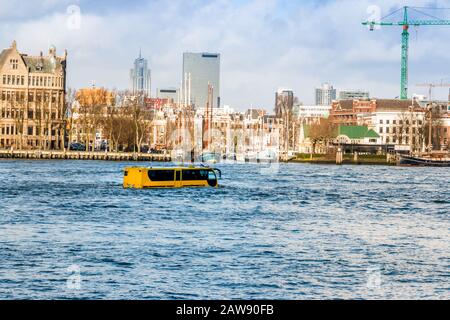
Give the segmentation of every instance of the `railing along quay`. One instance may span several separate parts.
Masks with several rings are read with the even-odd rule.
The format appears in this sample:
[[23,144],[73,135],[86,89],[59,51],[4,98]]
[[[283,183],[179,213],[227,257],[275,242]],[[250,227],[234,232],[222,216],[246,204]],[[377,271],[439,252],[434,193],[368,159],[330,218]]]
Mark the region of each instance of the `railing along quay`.
[[81,160],[93,160],[116,161],[143,161],[166,162],[171,161],[171,156],[163,154],[141,153],[106,152],[63,151],[18,150],[0,150],[0,158],[17,159],[38,159]]

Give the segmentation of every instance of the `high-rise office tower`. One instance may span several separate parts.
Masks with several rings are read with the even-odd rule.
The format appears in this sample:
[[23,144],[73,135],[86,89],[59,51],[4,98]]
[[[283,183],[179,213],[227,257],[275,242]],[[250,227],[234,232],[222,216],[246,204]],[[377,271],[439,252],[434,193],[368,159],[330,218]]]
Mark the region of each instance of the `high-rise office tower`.
[[183,97],[187,97],[188,103],[193,105],[198,108],[205,108],[208,101],[209,91],[208,87],[212,87],[212,95],[213,97],[212,108],[220,107],[220,54],[214,53],[190,53],[188,52],[183,54],[183,67],[181,95]]
[[151,95],[151,70],[148,69],[148,63],[146,59],[142,58],[141,51],[139,57],[135,60],[133,69],[131,69],[130,74],[131,88],[134,93],[142,93],[150,97]]
[[328,83],[324,83],[321,88],[316,88],[315,92],[316,94],[316,105],[328,106],[331,105],[333,100],[336,100],[336,89],[332,88],[334,87]]

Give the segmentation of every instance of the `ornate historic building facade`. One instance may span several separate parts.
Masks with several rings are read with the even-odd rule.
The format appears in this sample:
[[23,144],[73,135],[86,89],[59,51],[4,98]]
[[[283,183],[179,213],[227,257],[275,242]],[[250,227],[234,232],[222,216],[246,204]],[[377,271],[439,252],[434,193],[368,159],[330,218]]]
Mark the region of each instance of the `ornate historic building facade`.
[[47,55],[31,56],[19,52],[15,40],[10,48],[3,50],[0,54],[0,148],[55,150],[64,149],[65,120],[66,116],[65,104],[66,64],[67,52],[61,57],[56,56],[56,49],[51,47]]

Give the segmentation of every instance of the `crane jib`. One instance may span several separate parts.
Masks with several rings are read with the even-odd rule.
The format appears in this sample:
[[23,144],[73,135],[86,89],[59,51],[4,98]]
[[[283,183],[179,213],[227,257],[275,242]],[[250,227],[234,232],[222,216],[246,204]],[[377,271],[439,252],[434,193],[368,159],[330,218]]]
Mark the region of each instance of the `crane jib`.
[[[405,6],[403,9],[403,20],[399,22],[393,22],[381,21],[385,18],[383,18],[378,21],[366,21],[361,24],[369,26],[371,31],[375,31],[375,26],[401,26],[403,30],[402,35],[402,42],[401,65],[401,87],[400,98],[404,100],[408,99],[408,71],[409,31],[408,33],[409,26],[431,26],[450,25],[450,20],[447,20],[438,18],[431,20],[413,20],[409,19],[409,11],[414,11],[426,16],[432,16],[416,9],[424,9],[422,8],[409,7]],[[386,16],[386,18],[401,10],[399,9]],[[438,8],[430,8],[433,9],[440,9]]]

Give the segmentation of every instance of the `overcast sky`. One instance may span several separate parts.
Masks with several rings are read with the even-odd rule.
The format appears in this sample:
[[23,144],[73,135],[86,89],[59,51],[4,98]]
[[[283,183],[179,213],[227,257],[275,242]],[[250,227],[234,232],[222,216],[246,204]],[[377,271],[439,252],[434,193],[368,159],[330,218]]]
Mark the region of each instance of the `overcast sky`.
[[[371,33],[361,22],[376,14],[378,9],[382,17],[403,5],[450,8],[450,0],[426,1],[331,0],[327,1],[299,0],[168,0],[137,0],[133,1],[111,0],[0,0],[0,47],[8,47],[15,38],[22,52],[37,55],[41,51],[47,52],[49,45],[55,45],[59,54],[66,48],[69,54],[68,85],[77,88],[89,86],[94,81],[97,86],[121,89],[129,87],[129,71],[141,47],[152,71],[152,91],[159,87],[178,86],[181,79],[182,55],[184,51],[222,53],[221,90],[222,102],[241,110],[252,106],[273,110],[274,94],[278,87],[292,88],[301,101],[307,104],[314,104],[314,88],[324,82],[330,82],[338,89],[367,89],[373,97],[394,98],[399,95],[401,28],[389,26]],[[414,87],[419,83],[450,81],[450,26],[424,27],[411,28],[410,57],[410,92],[426,94],[429,89]],[[450,10],[424,10],[427,14],[450,19]],[[448,89],[435,89],[435,95],[442,99],[447,97]],[[82,12],[80,22],[75,13],[78,9]],[[394,15],[394,20],[400,20],[402,15]]]

